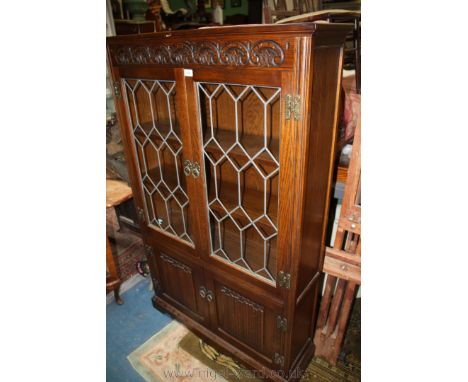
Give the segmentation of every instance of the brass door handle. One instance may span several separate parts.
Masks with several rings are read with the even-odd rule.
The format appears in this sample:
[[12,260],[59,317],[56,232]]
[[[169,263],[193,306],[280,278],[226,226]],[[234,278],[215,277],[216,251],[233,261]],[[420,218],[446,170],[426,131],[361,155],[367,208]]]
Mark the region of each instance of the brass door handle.
[[192,164],[190,160],[184,160],[183,164],[184,170],[184,174],[189,177],[192,171]]
[[192,175],[194,178],[198,178],[200,174],[200,166],[197,162],[193,162],[192,167]]
[[201,286],[199,290],[199,293],[202,298],[205,298],[206,296],[207,291],[205,287]]
[[210,290],[206,289],[206,287],[202,286],[199,289],[199,295],[203,298],[205,298],[210,302],[214,300],[214,293]]
[[195,162],[192,163],[190,160],[184,160],[183,165],[184,172],[185,176],[190,176],[191,173],[194,178],[198,178],[200,174],[200,167],[199,163],[195,161]]

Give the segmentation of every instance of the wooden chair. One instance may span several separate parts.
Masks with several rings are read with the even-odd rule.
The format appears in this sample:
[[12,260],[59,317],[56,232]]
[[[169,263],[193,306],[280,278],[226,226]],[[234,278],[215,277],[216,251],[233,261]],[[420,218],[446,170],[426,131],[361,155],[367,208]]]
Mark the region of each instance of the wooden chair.
[[342,203],[337,232],[333,248],[327,247],[323,266],[323,270],[327,275],[324,294],[322,298],[314,339],[314,343],[316,347],[315,355],[320,356],[335,364],[340,352],[357,287],[361,282],[361,190],[361,166],[360,162],[361,142],[361,124],[359,116],[354,138],[353,149]]

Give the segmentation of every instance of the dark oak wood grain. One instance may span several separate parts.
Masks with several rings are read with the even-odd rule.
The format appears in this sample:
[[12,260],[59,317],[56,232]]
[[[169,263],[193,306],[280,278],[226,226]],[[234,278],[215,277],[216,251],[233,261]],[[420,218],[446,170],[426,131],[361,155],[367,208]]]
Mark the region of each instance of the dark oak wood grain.
[[[154,305],[172,314],[205,340],[248,365],[259,370],[268,379],[276,381],[298,380],[314,352],[312,337],[317,315],[319,277],[324,254],[324,234],[327,221],[342,63],[342,45],[351,25],[303,23],[278,26],[249,26],[199,29],[193,31],[114,37],[107,40],[108,53],[112,76],[120,92],[115,96],[135,199],[144,216],[141,224],[155,290]],[[185,213],[175,203],[186,198],[189,206]],[[190,227],[191,241],[187,240],[180,232],[183,227]],[[176,225],[176,233],[169,233],[165,223]],[[176,83],[173,99],[167,82]],[[123,83],[133,83],[131,95]],[[138,83],[145,84],[146,90],[140,90]]]

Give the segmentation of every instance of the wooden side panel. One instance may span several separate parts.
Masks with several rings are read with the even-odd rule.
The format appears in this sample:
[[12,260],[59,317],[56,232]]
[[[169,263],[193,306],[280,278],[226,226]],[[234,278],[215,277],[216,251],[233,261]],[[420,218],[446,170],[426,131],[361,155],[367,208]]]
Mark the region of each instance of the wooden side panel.
[[312,342],[316,307],[318,276],[323,261],[324,251],[324,240],[327,223],[328,209],[332,177],[336,131],[338,115],[338,106],[341,82],[342,60],[342,47],[318,47],[313,50],[313,73],[310,109],[310,127],[308,147],[308,155],[305,184],[305,202],[303,216],[301,255],[298,272],[298,280],[296,298],[296,310],[292,334],[291,359],[297,361],[305,350],[305,346]]
[[311,333],[315,316],[315,312],[317,301],[317,290],[318,282],[314,282],[310,288],[306,290],[299,302],[297,304],[292,327],[295,335],[292,336],[292,365],[296,365],[297,363],[313,340]]
[[320,268],[324,252],[323,240],[326,224],[332,176],[338,114],[338,105],[341,82],[341,63],[342,48],[338,47],[314,48],[313,80],[310,113],[311,123],[309,141],[306,195],[304,214],[302,241],[302,255],[299,270],[298,289],[299,293],[305,288],[310,280]]

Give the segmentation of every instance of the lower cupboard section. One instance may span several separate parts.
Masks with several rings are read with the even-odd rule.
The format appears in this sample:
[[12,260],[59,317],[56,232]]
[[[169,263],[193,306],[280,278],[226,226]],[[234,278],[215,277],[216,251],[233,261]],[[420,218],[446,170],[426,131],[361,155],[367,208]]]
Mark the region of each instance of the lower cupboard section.
[[155,251],[155,271],[158,285],[157,296],[199,323],[243,352],[256,359],[271,369],[282,369],[282,351],[285,331],[278,327],[278,318],[282,313],[282,307],[249,291],[247,283],[243,280],[241,288],[234,282],[219,277],[208,270],[185,261],[183,257],[170,255],[164,252]]

